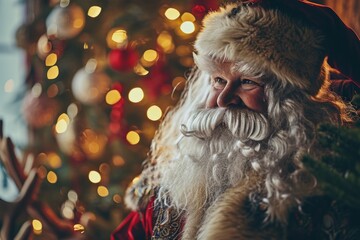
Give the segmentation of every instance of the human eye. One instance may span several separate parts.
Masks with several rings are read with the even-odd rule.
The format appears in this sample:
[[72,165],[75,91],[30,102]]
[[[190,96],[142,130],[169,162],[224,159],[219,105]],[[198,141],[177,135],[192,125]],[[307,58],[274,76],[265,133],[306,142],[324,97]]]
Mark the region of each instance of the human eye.
[[219,77],[215,77],[214,79],[213,77],[213,87],[216,89],[223,89],[226,85],[227,82],[225,82],[227,81]]
[[261,84],[253,80],[249,79],[242,79],[241,82],[241,87],[245,90],[250,90],[255,88],[263,86]]

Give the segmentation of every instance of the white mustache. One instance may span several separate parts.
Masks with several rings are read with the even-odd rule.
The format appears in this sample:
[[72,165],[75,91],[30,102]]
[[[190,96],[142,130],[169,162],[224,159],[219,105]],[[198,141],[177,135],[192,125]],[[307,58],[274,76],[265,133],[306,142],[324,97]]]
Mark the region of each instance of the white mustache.
[[243,141],[248,140],[261,141],[268,137],[270,133],[270,129],[269,122],[263,114],[244,109],[235,109],[218,108],[214,109],[201,109],[193,112],[186,123],[181,125],[181,132],[186,136],[194,136],[201,139],[206,139],[211,137],[214,130],[219,127],[222,127],[229,130],[233,135]]

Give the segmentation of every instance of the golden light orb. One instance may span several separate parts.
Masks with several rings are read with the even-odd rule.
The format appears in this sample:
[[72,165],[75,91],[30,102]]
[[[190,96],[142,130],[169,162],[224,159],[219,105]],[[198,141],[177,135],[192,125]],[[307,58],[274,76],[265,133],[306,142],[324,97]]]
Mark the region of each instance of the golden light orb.
[[98,17],[101,12],[102,8],[98,6],[91,6],[89,9],[87,14],[89,14],[87,15],[93,18]]
[[50,80],[52,80],[58,77],[59,73],[59,69],[58,66],[55,65],[55,66],[50,67],[47,72],[47,78]]
[[159,46],[161,46],[165,53],[170,53],[174,50],[175,46],[173,43],[172,37],[171,34],[166,31],[162,31],[157,38],[157,42]]
[[88,177],[90,181],[90,182],[95,183],[99,183],[101,180],[101,176],[99,172],[93,170],[89,172]]
[[104,186],[100,186],[97,188],[97,192],[99,196],[104,197],[108,196],[109,194],[109,193],[108,189]]
[[111,29],[107,34],[106,38],[107,46],[108,44],[109,48],[114,49],[122,47],[125,47],[128,43],[128,38],[127,31],[121,28],[117,28],[119,27]]
[[114,105],[116,103],[121,99],[121,95],[119,91],[115,89],[111,90],[107,93],[105,97],[106,103],[110,105]]
[[174,20],[176,19],[180,16],[180,12],[177,9],[173,8],[168,8],[165,12],[164,14],[166,15],[164,16],[170,20]]
[[150,120],[155,121],[159,120],[161,118],[162,114],[162,110],[158,106],[154,105],[150,107],[149,107],[147,111],[147,116]]
[[186,12],[182,14],[181,19],[183,22],[188,21],[195,22],[196,20],[195,16],[192,14],[188,12]]
[[47,179],[49,183],[54,184],[56,183],[58,179],[56,173],[52,171],[49,171],[47,174]]
[[152,62],[157,60],[158,56],[158,54],[155,50],[151,49],[149,49],[145,51],[143,55],[144,60],[148,62]]
[[140,136],[137,132],[133,131],[129,131],[126,136],[127,141],[132,145],[134,145],[138,144],[140,140]]
[[136,88],[131,89],[128,95],[129,100],[134,103],[137,103],[143,100],[144,96],[144,92],[143,91],[140,87],[136,87]]
[[46,57],[45,61],[45,65],[48,66],[52,66],[56,64],[57,60],[57,55],[55,53],[51,53]]
[[42,221],[36,220],[38,219],[33,219],[32,222],[33,232],[38,235],[42,233],[43,226],[41,222]]
[[54,152],[51,152],[47,154],[47,162],[48,164],[51,168],[56,169],[60,167],[61,167],[62,163],[60,156]]
[[181,31],[186,34],[190,34],[194,32],[195,30],[195,26],[193,22],[189,21],[184,21],[180,26]]

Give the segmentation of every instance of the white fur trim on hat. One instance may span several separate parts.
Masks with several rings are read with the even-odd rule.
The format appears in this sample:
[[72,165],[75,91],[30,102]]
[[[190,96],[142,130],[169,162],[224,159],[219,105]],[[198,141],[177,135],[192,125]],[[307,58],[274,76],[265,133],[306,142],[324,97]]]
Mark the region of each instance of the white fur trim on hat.
[[323,81],[321,74],[321,70],[325,57],[324,38],[320,31],[314,29],[298,19],[294,19],[287,14],[278,9],[272,8],[264,8],[259,5],[250,6],[244,5],[229,4],[227,6],[209,14],[205,18],[203,23],[204,27],[199,34],[195,43],[195,47],[198,57],[205,57],[223,61],[241,61],[257,68],[261,71],[269,72],[274,74],[284,83],[289,83],[306,91],[312,94],[316,94],[321,86]]

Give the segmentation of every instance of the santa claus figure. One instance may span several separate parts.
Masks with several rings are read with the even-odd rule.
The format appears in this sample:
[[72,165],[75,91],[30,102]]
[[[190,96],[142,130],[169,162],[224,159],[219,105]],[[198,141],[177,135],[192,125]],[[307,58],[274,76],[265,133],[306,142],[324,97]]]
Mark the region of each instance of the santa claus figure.
[[187,86],[178,105],[168,113],[156,135],[143,171],[136,183],[129,187],[125,202],[133,210],[114,232],[111,239],[200,239],[205,240],[232,239],[360,239],[359,222],[346,207],[330,199],[319,189],[316,177],[307,170],[301,162],[304,155],[319,156],[323,153],[316,143],[316,129],[322,122],[339,126],[351,122],[351,107],[330,89],[328,56],[345,74],[356,76],[352,63],[345,64],[337,49],[329,49],[331,33],[325,22],[312,24],[307,13],[330,20],[337,30],[348,33],[345,40],[359,48],[359,40],[353,32],[345,27],[332,11],[321,6],[295,1],[264,1],[242,1],[226,5],[205,17],[203,27],[196,40],[194,58],[196,65],[188,79]]

